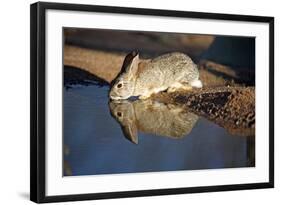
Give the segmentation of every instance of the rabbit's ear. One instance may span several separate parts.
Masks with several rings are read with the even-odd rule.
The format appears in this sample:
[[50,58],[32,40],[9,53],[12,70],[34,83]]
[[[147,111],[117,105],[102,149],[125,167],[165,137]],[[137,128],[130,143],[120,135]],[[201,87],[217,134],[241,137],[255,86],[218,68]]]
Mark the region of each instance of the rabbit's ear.
[[134,122],[130,121],[129,123],[124,126],[122,126],[122,130],[124,135],[127,139],[135,144],[138,144],[138,132],[136,124]]
[[121,71],[122,73],[126,73],[130,79],[136,76],[137,70],[138,72],[139,57],[139,53],[135,51],[134,51],[130,53],[125,57]]

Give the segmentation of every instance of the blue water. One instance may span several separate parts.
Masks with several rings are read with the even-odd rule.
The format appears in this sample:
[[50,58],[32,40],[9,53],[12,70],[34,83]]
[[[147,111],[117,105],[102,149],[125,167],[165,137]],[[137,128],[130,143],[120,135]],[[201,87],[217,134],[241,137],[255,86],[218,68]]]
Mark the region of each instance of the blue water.
[[202,169],[227,168],[245,167],[249,166],[249,148],[246,137],[235,136],[228,134],[226,130],[211,122],[203,118],[199,117],[190,133],[182,138],[178,139],[139,132],[138,143],[137,145],[125,138],[118,122],[111,116],[108,104],[108,86],[100,87],[92,85],[90,86],[77,86],[64,90],[64,167],[65,175],[86,175],[105,174],[160,171],[191,170]]

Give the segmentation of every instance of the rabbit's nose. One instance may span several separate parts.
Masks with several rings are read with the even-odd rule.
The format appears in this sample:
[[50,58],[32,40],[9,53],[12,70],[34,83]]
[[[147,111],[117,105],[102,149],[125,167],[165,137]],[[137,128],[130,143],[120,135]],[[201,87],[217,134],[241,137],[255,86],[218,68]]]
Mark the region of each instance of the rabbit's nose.
[[113,98],[111,97],[115,95],[114,94],[112,90],[110,90],[109,94],[109,98]]
[[120,97],[116,95],[117,94],[111,91],[109,94],[109,98],[112,100],[116,100],[120,99]]

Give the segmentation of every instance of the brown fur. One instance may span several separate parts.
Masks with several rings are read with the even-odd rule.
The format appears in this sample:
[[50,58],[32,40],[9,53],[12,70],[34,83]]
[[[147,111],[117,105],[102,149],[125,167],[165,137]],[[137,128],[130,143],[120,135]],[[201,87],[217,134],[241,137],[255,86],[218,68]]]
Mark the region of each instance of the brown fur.
[[150,64],[151,60],[141,60],[141,61],[138,65],[138,70],[136,76],[139,77],[141,73],[143,73],[144,72],[146,67],[148,64],[149,62]]

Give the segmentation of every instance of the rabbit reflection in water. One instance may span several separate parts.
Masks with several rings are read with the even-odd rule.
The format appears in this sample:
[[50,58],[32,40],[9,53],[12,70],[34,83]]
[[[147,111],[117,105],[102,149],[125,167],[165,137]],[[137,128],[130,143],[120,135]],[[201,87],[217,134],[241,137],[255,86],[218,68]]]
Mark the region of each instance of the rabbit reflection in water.
[[190,113],[178,106],[160,103],[147,99],[149,100],[137,100],[133,102],[127,100],[117,101],[113,101],[109,102],[109,105],[111,114],[117,121],[120,125],[122,129],[124,136],[132,142],[136,144],[138,143],[138,131],[139,131],[156,135],[170,137],[176,139],[181,138],[189,134],[194,126],[198,119],[198,116],[192,113]]
[[120,72],[113,82],[109,95],[110,98],[114,100],[127,99],[133,96],[137,96],[141,99],[149,98],[152,94],[167,90],[168,92],[172,92],[178,89],[183,89],[188,90],[194,88],[192,87],[201,88],[203,83],[199,79],[199,74],[197,66],[188,56],[182,53],[175,52],[162,55],[156,58],[151,60],[139,61],[139,54],[136,52],[130,52],[125,58]]

